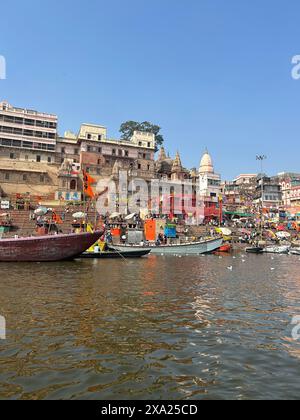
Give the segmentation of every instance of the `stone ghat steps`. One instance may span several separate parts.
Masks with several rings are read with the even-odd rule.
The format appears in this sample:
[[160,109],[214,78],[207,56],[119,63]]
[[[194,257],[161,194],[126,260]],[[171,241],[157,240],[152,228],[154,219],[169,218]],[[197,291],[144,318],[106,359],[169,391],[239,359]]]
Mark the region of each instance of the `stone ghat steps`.
[[[31,220],[30,216],[33,215],[33,211],[21,210],[11,210],[9,212],[13,222],[14,228],[13,232],[8,233],[4,236],[12,236],[12,234],[16,234],[20,236],[29,236],[34,234],[36,230],[36,221]],[[72,224],[74,221],[73,214],[79,212],[84,212],[84,208],[80,207],[70,208],[68,212],[64,207],[59,207],[54,209],[56,213],[63,219],[63,224],[58,225],[59,229],[64,233],[70,233],[73,229]],[[187,236],[192,237],[201,237],[208,235],[210,232],[210,228],[203,226],[188,226],[188,232]],[[90,221],[94,226],[95,218],[95,210],[92,209],[87,212],[88,216],[87,221]],[[96,213],[96,222],[98,227],[102,227],[103,221],[101,217]],[[179,236],[182,237],[186,236],[185,229],[187,229],[183,226],[178,228]]]
[[[31,219],[30,216],[34,213],[26,210],[11,210],[9,213],[11,217],[13,223],[14,229],[4,236],[10,236],[14,234],[21,236],[29,236],[34,234],[36,230],[36,221]],[[73,229],[72,224],[74,220],[73,215],[75,212],[83,210],[81,209],[77,209],[68,213],[65,212],[63,208],[59,209],[55,209],[56,213],[61,217],[63,217],[63,224],[58,225],[59,229],[64,233],[70,233]],[[95,217],[95,211],[89,211],[87,220],[92,222],[94,225]],[[101,227],[101,221],[97,216],[97,224]]]

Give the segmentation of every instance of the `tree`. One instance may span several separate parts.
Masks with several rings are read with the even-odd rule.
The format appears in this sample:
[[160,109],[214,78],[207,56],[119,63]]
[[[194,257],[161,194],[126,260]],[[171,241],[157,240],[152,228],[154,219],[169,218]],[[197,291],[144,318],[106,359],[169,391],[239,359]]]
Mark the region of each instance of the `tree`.
[[164,143],[164,139],[162,135],[160,133],[161,127],[157,125],[155,125],[147,121],[141,123],[133,121],[128,121],[124,123],[123,123],[120,128],[120,133],[123,133],[122,134],[121,138],[124,140],[128,140],[127,141],[131,139],[134,133],[134,131],[146,132],[155,134],[156,149]]

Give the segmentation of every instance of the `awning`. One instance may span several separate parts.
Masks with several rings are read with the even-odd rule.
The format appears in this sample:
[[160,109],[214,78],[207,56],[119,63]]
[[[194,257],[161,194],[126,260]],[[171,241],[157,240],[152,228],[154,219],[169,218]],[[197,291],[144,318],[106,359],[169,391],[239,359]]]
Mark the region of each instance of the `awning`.
[[229,215],[238,216],[244,218],[249,218],[254,217],[254,215],[246,213],[235,212],[225,211],[224,213],[225,215]]

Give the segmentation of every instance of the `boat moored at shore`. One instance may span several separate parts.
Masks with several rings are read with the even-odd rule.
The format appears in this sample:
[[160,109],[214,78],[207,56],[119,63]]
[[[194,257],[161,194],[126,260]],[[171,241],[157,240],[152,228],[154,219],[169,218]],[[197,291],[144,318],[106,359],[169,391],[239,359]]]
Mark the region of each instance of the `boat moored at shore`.
[[101,252],[84,252],[81,256],[80,254],[80,258],[85,259],[123,259],[140,258],[149,255],[151,251],[151,249],[141,249],[137,251],[138,250],[129,250],[120,252],[116,250],[113,247],[109,249],[109,250]]
[[266,253],[279,254],[288,254],[290,249],[290,246],[284,245],[280,246],[269,246],[264,249],[265,254]]
[[40,236],[23,238],[16,238],[0,239],[0,262],[47,262],[62,261],[72,259],[80,255],[90,247],[102,236],[103,232],[101,230],[93,233],[64,234]]
[[[156,246],[158,245],[147,245],[147,248],[150,248],[152,254],[161,255],[198,255],[211,253],[215,251],[221,247],[223,243],[223,238],[214,238],[216,239],[202,240],[204,241],[186,243],[182,244],[164,245]],[[117,245],[113,247],[118,251],[123,252],[130,250],[139,250],[143,249],[143,246],[121,245]]]

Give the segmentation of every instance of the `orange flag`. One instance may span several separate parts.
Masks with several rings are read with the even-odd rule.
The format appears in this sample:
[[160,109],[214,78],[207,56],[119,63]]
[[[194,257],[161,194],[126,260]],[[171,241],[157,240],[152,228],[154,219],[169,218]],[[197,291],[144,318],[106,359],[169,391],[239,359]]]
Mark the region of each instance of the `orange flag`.
[[91,185],[97,182],[96,181],[96,180],[89,175],[86,171],[83,171],[83,177],[84,193],[91,198],[95,198],[95,194],[93,190]]

